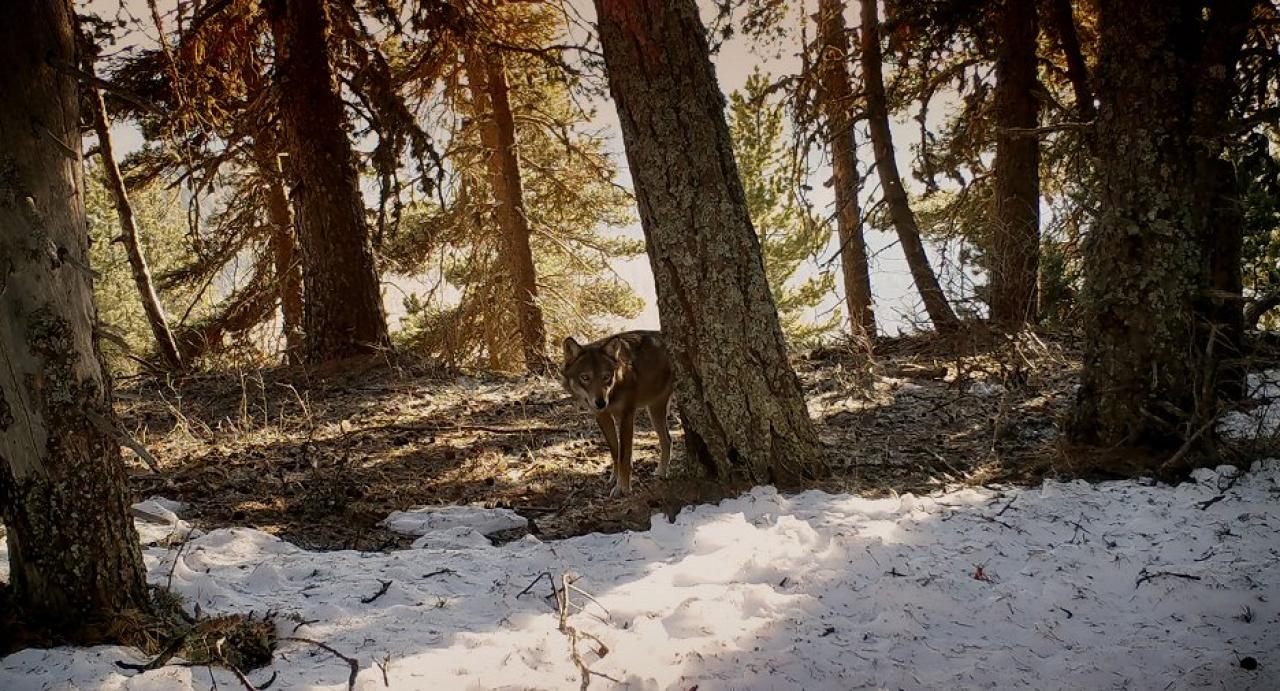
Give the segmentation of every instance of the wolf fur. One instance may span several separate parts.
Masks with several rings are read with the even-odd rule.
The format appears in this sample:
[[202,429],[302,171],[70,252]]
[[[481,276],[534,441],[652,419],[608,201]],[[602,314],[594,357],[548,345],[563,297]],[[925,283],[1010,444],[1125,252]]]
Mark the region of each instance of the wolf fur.
[[610,497],[630,493],[634,421],[637,410],[642,407],[647,410],[660,441],[659,477],[667,477],[671,448],[671,440],[667,419],[668,407],[674,384],[671,364],[659,331],[632,331],[621,333],[584,345],[571,338],[564,340],[564,364],[561,371],[563,386],[593,414],[610,448],[615,482]]

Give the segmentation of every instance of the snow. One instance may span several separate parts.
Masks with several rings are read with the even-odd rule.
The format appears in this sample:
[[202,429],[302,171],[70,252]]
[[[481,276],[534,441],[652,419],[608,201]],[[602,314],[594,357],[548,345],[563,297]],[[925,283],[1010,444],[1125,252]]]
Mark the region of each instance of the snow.
[[1280,369],[1248,374],[1246,386],[1246,394],[1257,403],[1257,407],[1247,411],[1231,411],[1223,415],[1218,425],[1218,431],[1229,438],[1250,439],[1272,437],[1280,433]]
[[[573,604],[567,623],[581,633],[576,646],[596,688],[677,689],[1021,688],[1162,689],[1280,689],[1280,461],[1265,461],[1243,474],[1225,466],[1174,487],[1145,482],[1048,482],[1035,489],[977,489],[875,500],[811,491],[787,497],[765,486],[733,499],[684,511],[673,522],[656,515],[650,530],[541,542],[531,536],[500,546],[479,544],[378,553],[306,551],[256,529],[218,529],[192,539],[182,551],[155,545],[144,550],[150,579],[163,583],[172,568],[174,588],[205,613],[278,611],[279,633],[322,641],[360,663],[356,689],[377,689],[398,689],[577,688],[581,680],[549,584],[574,573]],[[147,673],[124,672],[116,660],[142,661],[138,652],[116,647],[22,651],[0,661],[0,689],[188,689],[241,688],[227,671],[171,666]],[[251,681],[283,689],[343,689],[349,672],[345,663],[307,643],[283,641],[270,668],[249,673]],[[429,537],[480,529],[456,524],[424,534]],[[1241,668],[1246,655],[1259,662],[1256,671]],[[591,635],[609,648],[602,658]]]
[[403,534],[415,536],[426,536],[431,533],[465,528],[482,536],[513,529],[527,529],[529,521],[511,509],[499,508],[485,508],[469,506],[448,505],[416,507],[410,510],[393,512],[381,524],[389,530]]

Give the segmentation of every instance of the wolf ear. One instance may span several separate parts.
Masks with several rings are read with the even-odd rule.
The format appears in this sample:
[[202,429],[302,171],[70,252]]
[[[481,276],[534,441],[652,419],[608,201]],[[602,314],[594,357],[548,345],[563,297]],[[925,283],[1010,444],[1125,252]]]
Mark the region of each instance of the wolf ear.
[[582,351],[582,347],[573,337],[567,337],[563,343],[565,361],[567,362],[577,356]]
[[606,342],[603,347],[603,351],[606,355],[615,360],[620,360],[629,351],[629,347],[625,340],[619,337],[614,337]]

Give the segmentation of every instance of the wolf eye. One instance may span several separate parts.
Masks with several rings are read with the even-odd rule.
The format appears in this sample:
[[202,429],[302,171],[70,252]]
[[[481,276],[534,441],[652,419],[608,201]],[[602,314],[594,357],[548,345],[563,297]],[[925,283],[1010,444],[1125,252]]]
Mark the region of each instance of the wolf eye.
[[591,380],[591,375],[588,373],[583,373],[579,378],[582,382],[587,383]]

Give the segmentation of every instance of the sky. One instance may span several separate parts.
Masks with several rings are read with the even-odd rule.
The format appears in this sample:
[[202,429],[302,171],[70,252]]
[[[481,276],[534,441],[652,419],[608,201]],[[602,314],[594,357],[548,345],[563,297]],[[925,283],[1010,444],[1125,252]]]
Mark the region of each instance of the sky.
[[[904,259],[893,233],[867,228],[866,233],[876,314],[882,332],[893,334],[911,329],[911,316],[919,314],[917,297]],[[798,44],[794,41],[759,47],[740,35],[722,44],[713,58],[721,91],[727,94],[743,86],[755,67],[777,76],[799,71]],[[618,328],[660,328],[652,277],[647,256],[617,261],[613,268],[643,299],[646,308],[635,318],[618,324]],[[592,126],[607,131],[607,149],[619,166],[621,184],[631,185],[616,113],[611,103],[601,103]],[[410,276],[385,277],[384,300],[393,329],[404,314],[403,301],[406,294],[425,290],[425,283]],[[906,174],[910,169],[913,152],[911,144],[918,139],[918,126],[904,117],[891,123],[899,166],[910,192],[913,183]],[[832,174],[824,153],[810,182],[809,197],[818,212],[828,217],[834,213],[833,189],[825,184]],[[798,283],[822,270],[838,272],[838,242],[833,237],[826,250],[803,265],[793,280]],[[132,15],[145,30],[142,36],[133,36],[124,43],[154,44],[146,0],[124,0],[125,17]],[[137,129],[125,121],[112,127],[119,155],[123,156],[141,146],[142,140]],[[843,313],[843,287],[837,279],[836,291],[812,315],[815,320],[825,318],[833,308]],[[864,174],[869,174],[875,163],[864,131],[859,140],[859,169]],[[594,23],[594,10],[591,0],[569,0],[580,22]],[[89,0],[90,9],[107,16],[115,16],[120,0]],[[715,15],[711,0],[698,0],[704,23]],[[864,209],[870,206],[877,183],[870,179],[864,191]],[[643,238],[639,222],[617,231],[630,237]],[[857,26],[857,5],[851,2],[845,16],[849,26]],[[930,108],[931,122],[945,115],[946,107]],[[803,14],[793,11],[789,21],[794,23],[811,14],[807,6]],[[160,2],[162,11],[172,3]],[[570,28],[580,34],[581,28]],[[936,251],[931,256],[937,262]]]

